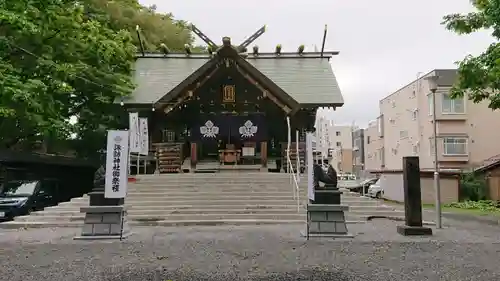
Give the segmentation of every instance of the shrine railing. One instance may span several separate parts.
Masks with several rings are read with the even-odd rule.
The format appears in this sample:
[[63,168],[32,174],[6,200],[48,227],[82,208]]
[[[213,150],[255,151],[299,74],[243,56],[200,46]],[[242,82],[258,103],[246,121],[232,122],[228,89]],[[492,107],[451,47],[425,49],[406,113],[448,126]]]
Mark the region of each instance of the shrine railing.
[[290,175],[290,182],[293,188],[294,194],[294,199],[296,199],[297,203],[297,211],[300,212],[300,198],[299,181],[297,178],[299,171],[297,167],[297,173],[295,173],[289,153],[287,153],[287,158]]

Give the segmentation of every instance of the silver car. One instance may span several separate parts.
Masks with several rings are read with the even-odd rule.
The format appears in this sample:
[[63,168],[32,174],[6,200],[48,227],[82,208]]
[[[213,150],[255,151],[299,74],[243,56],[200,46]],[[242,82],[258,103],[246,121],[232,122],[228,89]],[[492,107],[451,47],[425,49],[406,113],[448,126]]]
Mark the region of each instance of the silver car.
[[384,191],[381,185],[380,184],[380,179],[370,186],[366,195],[373,198],[382,198],[384,193]]

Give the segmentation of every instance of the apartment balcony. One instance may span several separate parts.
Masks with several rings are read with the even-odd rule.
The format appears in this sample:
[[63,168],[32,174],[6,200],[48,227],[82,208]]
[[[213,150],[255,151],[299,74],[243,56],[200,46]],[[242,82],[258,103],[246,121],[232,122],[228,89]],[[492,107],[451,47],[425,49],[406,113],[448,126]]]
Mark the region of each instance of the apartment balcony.
[[438,157],[438,161],[441,162],[469,162],[469,156],[468,154],[462,155],[454,155],[444,154],[440,154]]
[[464,113],[443,113],[438,112],[436,115],[436,120],[439,121],[465,121],[468,119],[468,115]]

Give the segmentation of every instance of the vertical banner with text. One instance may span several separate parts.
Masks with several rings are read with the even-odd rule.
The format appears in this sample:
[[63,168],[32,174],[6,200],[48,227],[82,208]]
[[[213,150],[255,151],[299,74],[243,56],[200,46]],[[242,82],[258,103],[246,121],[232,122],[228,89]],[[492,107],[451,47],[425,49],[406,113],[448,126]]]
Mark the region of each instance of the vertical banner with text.
[[148,155],[149,153],[149,137],[148,126],[148,122],[147,118],[139,118],[139,122],[140,140],[141,151],[140,154],[143,155]]
[[314,178],[313,165],[314,161],[313,154],[313,138],[314,138],[313,134],[308,132],[307,134],[306,132],[306,156],[307,178],[308,194],[308,198],[313,201],[314,201],[315,196],[314,191]]
[[140,153],[141,151],[140,137],[139,120],[139,116],[137,112],[133,113],[129,113],[129,122],[130,142],[130,152],[133,153]]
[[128,176],[127,173],[127,167],[129,144],[129,131],[110,130],[108,131],[107,142],[106,168],[105,183],[105,198],[125,198],[127,191]]

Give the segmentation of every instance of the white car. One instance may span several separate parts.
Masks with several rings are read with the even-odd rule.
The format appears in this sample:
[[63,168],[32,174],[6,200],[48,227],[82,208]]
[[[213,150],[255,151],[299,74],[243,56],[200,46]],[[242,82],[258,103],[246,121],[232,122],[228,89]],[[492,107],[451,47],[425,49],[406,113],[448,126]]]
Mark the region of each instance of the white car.
[[380,179],[378,180],[368,188],[368,191],[366,195],[373,198],[382,198],[384,193],[384,191],[381,185],[380,184]]

